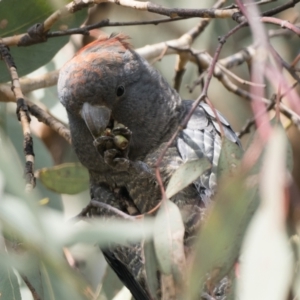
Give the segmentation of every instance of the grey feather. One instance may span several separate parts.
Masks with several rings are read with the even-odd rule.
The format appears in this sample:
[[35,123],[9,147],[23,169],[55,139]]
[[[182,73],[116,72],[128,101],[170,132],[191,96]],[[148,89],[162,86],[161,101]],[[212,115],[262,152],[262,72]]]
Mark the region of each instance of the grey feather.
[[[184,162],[194,160],[205,156],[212,163],[212,168],[200,176],[194,183],[196,188],[200,194],[203,201],[207,205],[216,188],[216,178],[218,161],[220,156],[222,140],[221,137],[221,130],[214,113],[210,107],[207,104],[201,103],[196,109],[184,130],[179,135],[177,142],[177,148]],[[216,110],[217,114],[225,135],[231,141],[240,145],[239,139],[225,118]],[[186,101],[187,111],[191,108],[191,101]]]

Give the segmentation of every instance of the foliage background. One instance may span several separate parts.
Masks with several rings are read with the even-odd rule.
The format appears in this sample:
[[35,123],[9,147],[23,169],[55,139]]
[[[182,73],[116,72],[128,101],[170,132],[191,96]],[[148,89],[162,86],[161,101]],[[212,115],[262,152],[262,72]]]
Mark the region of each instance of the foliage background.
[[[21,277],[31,278],[37,290],[43,294],[45,299],[113,299],[122,286],[114,274],[106,269],[106,264],[98,248],[94,246],[94,242],[104,243],[95,232],[88,228],[78,226],[78,232],[72,230],[63,221],[77,214],[90,201],[87,190],[75,195],[68,195],[52,192],[37,180],[37,186],[33,194],[24,196],[23,189],[22,169],[24,162],[22,129],[15,115],[15,104],[1,100],[0,92],[0,125],[1,129],[0,190],[0,226],[3,230],[3,236],[1,240],[0,273],[0,289],[3,299],[20,299],[18,285],[21,286],[22,299],[32,299],[31,294]],[[89,41],[89,37],[74,35],[70,37],[60,37],[49,39],[46,43],[25,47],[11,47],[11,53],[18,68],[19,75],[32,77],[60,68],[83,45]],[[0,36],[4,37],[25,32],[29,26],[42,21],[63,4],[58,1],[43,1],[29,0],[21,4],[16,0],[1,0],[0,5]],[[32,118],[31,128],[33,132],[36,170],[67,162],[77,162],[74,152],[64,139],[45,125]],[[95,36],[100,33],[123,32],[131,36],[131,43],[136,48],[178,38],[197,23],[199,19],[190,19],[157,25],[118,27],[109,27],[93,32]],[[85,9],[73,15],[67,20],[57,24],[53,30],[59,29],[67,23],[69,27],[78,27],[85,20],[87,25],[106,18],[117,21],[144,20],[154,19],[152,14],[112,4],[102,4],[90,10]],[[209,96],[214,105],[229,121],[235,130],[239,131],[252,114],[249,103],[226,90],[217,79],[213,79],[209,89]],[[194,49],[204,50],[213,55],[218,44],[217,37],[225,34],[237,24],[232,19],[214,19],[193,45]],[[55,86],[31,92],[27,96],[30,100],[40,103],[62,122],[67,123],[65,110],[59,102]],[[296,184],[293,188],[297,189],[300,183],[299,130],[283,117],[282,122],[293,148],[294,169],[292,174]],[[299,52],[299,36],[272,38],[271,43],[285,60],[291,62]],[[228,40],[221,53],[221,57],[227,57],[253,42],[249,28],[240,31]],[[199,86],[190,94],[187,87],[198,77],[196,66],[188,62],[181,86],[180,93],[184,99],[195,99],[200,93]],[[172,85],[174,75],[175,55],[165,56],[154,64]],[[159,4],[169,7],[177,7],[194,8],[199,7],[199,1],[175,1],[160,0]],[[76,262],[73,266],[78,272],[70,271],[59,249],[69,244],[70,257]],[[292,21],[299,12],[299,4],[296,7],[282,12],[279,17]],[[248,66],[243,64],[234,69],[235,74],[246,80],[250,80]],[[10,79],[4,63],[0,62],[0,82],[4,83]],[[242,140],[244,146],[252,142],[252,134],[247,134]],[[215,1],[201,1],[200,7],[211,7]],[[98,223],[95,228],[105,228],[106,232],[103,236],[109,236],[108,227]],[[123,228],[121,233],[132,238],[133,227],[126,232]],[[241,199],[243,191],[233,191],[234,197]],[[131,298],[124,290],[119,299]],[[40,207],[35,204],[46,198],[46,204]],[[88,243],[81,242],[85,233],[89,238]],[[263,6],[264,11],[275,5],[271,3]],[[293,285],[286,275],[286,285]],[[118,240],[119,234],[114,234],[112,239]],[[282,4],[286,1],[276,1],[276,5]],[[56,213],[47,210],[47,208],[54,208]],[[267,86],[267,91],[271,92],[271,87]],[[277,161],[282,157],[274,156]],[[274,28],[272,24],[265,28]],[[270,112],[270,119],[274,116]],[[19,257],[26,256],[26,260]],[[8,21],[6,26],[3,20]]]

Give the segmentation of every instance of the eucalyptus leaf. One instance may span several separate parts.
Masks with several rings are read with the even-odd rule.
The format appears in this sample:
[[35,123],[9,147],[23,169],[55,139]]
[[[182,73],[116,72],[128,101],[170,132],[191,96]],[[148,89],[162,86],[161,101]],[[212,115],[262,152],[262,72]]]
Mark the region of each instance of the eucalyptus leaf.
[[49,189],[58,193],[66,194],[70,194],[70,195],[79,193],[89,188],[89,175],[87,169],[80,164],[76,163],[66,163],[60,165],[49,168],[44,168],[37,171],[39,180]]
[[0,264],[0,298],[2,299],[21,300],[20,288],[18,282],[17,277],[14,272],[12,268],[8,266],[1,266]]
[[235,143],[224,137],[222,141],[221,151],[218,163],[217,172],[217,177],[219,180],[224,173],[227,176],[233,172],[238,166],[243,155],[243,150]]
[[37,248],[39,245],[43,245],[45,242],[45,238],[41,228],[41,222],[37,214],[37,210],[30,208],[34,208],[22,199],[14,197],[10,195],[4,195],[4,199],[0,203],[0,221],[3,227],[3,231],[20,239],[29,243],[30,244],[35,244]]
[[[295,279],[293,285],[293,290],[295,296],[299,298],[300,296],[300,271],[298,268],[295,275]],[[300,252],[299,238],[298,236],[296,237],[298,241],[297,242],[297,252],[299,258]]]
[[164,200],[160,208],[154,223],[154,241],[155,251],[160,271],[167,275],[173,275],[174,281],[180,282],[183,278],[183,272],[185,269],[185,258],[183,241],[184,235],[185,230],[180,211],[176,204],[168,200]]
[[106,272],[102,280],[100,293],[99,294],[97,298],[97,300],[109,300],[114,298],[123,287],[124,286],[116,274],[111,268],[110,266],[107,266]]
[[[282,132],[285,138],[286,144],[287,142],[286,155],[286,165],[289,171],[292,172],[294,163],[293,160],[293,153],[292,146],[289,140],[285,130],[280,120],[278,120],[275,116],[274,118],[270,120],[270,124],[274,129],[279,128]],[[257,174],[260,172],[263,161],[265,154],[265,149],[263,149],[259,157],[253,167],[252,166],[251,174]],[[246,149],[248,149],[258,136],[258,131],[253,131],[255,132],[252,132],[246,147]]]
[[294,165],[293,158],[293,153],[292,146],[289,140],[285,130],[281,122],[276,119],[278,118],[275,117],[270,121],[273,128],[278,128],[281,132],[283,136],[284,141],[286,144],[286,155],[285,153],[286,161],[286,165],[289,171],[291,172],[293,169],[293,163]]
[[144,221],[139,220],[132,222],[118,220],[114,219],[105,221],[101,220],[93,220],[79,226],[71,227],[63,233],[60,237],[62,245],[71,245],[77,243],[87,243],[98,244],[102,246],[106,246],[112,243],[125,244],[129,241],[136,242],[134,241],[139,241],[144,238],[148,239],[152,237],[153,231],[153,220],[147,220],[149,221],[143,220]]
[[[238,281],[238,293],[237,297],[247,300],[254,299],[270,299],[279,300],[287,298],[288,296],[293,276],[293,257],[292,250],[286,228],[286,194],[285,190],[287,182],[286,162],[287,146],[287,141],[285,132],[279,127],[274,130],[268,143],[264,157],[260,180],[261,203],[251,222],[247,231],[242,250],[243,255],[240,270],[241,277]],[[263,265],[267,267],[262,268]]]
[[154,244],[153,240],[148,240],[150,241],[145,241],[143,249],[144,249],[145,263],[145,267],[147,279],[147,282],[152,298],[156,300],[157,299],[156,295],[159,288],[159,282],[157,274],[158,268],[158,262],[156,256]]
[[203,158],[191,161],[189,161],[180,166],[175,172],[172,176],[166,189],[166,195],[169,199],[170,198],[177,193],[186,187],[194,181],[208,169],[212,166],[211,165],[209,161],[204,157]]
[[[23,177],[23,171],[25,163],[24,151],[23,146],[23,138],[22,127],[16,116],[14,109],[13,113],[8,114],[6,120],[6,126],[7,130],[6,133],[8,137],[6,142],[7,150],[10,153],[5,153],[4,156],[11,156],[9,164],[12,165],[12,164],[17,165],[20,169],[20,174],[15,173],[13,176],[14,180],[10,180],[7,184],[8,186],[11,182],[15,186],[11,192],[14,192],[20,188],[21,198],[25,199],[28,194],[24,194],[24,188],[23,188],[25,181]],[[53,165],[53,159],[49,151],[41,139],[34,135],[32,135],[34,151],[36,154],[34,162],[34,168],[37,169],[45,167],[49,167]],[[48,189],[38,180],[36,182],[36,186],[33,191],[34,192],[27,196],[33,200],[38,201],[43,198],[48,197],[50,202],[46,205],[56,209],[62,210],[61,195],[53,192]],[[22,184],[17,184],[16,178],[20,178]],[[11,146],[9,142],[9,138],[12,144]],[[37,197],[33,197],[36,193]]]
[[44,290],[46,295],[44,299],[47,300],[60,299],[85,300],[90,299],[84,291],[88,288],[86,283],[81,280],[76,272],[64,264],[59,265],[52,262],[46,264],[41,263],[40,267]]
[[28,205],[39,199],[35,190],[30,194],[24,193],[25,187],[25,181],[23,177],[23,171],[22,166],[17,153],[10,140],[6,136],[2,130],[0,130],[0,138],[1,136],[0,145],[0,169],[4,177],[5,191],[6,192],[19,198],[28,200]]
[[[206,284],[212,286],[220,281],[226,275],[230,272],[238,258],[244,235],[248,225],[259,203],[259,194],[256,180],[246,180],[247,176],[240,169],[231,176],[223,178],[219,185],[218,192],[214,200],[215,202],[210,212],[208,212],[207,220],[201,229],[196,240],[195,251],[196,255],[192,264],[191,272],[188,280],[189,284],[188,295],[188,299],[198,299],[201,288]],[[212,274],[208,283],[207,281],[207,275]]]
[[46,295],[45,294],[43,283],[43,280],[40,268],[40,259],[36,256],[31,256],[30,259],[30,268],[22,272],[23,277],[25,276],[27,280],[34,289],[36,293],[40,298],[41,299],[45,299]]
[[[239,255],[244,235],[251,220],[260,202],[260,197],[258,183],[260,182],[258,173],[261,171],[261,160],[266,159],[267,153],[260,158],[260,163],[247,173],[241,169],[235,167],[238,165],[241,153],[238,149],[231,149],[232,145],[228,141],[224,140],[225,145],[226,152],[221,153],[220,160],[222,163],[219,169],[219,175],[222,179],[219,184],[218,192],[215,198],[215,203],[211,211],[208,215],[207,220],[199,234],[196,245],[196,254],[195,259],[190,276],[191,283],[189,293],[190,299],[197,299],[199,292],[198,285],[203,286],[205,283],[209,285],[215,284],[231,270]],[[208,283],[206,282],[208,274],[213,274]],[[229,177],[224,174],[232,174]],[[264,178],[270,176],[265,174]],[[270,186],[274,186],[273,181]],[[286,135],[282,134],[283,138]],[[274,151],[277,150],[275,146]]]

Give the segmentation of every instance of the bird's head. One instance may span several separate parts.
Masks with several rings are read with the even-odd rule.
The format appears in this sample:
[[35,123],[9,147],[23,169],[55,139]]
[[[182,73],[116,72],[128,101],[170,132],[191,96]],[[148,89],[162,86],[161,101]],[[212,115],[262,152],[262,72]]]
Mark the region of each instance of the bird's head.
[[162,117],[161,122],[168,122],[172,110],[177,106],[181,99],[156,70],[151,67],[148,63],[133,50],[128,42],[128,37],[121,34],[103,37],[82,48],[71,60],[64,65],[60,72],[58,83],[58,91],[60,100],[70,114],[78,116],[84,120],[94,138],[101,134],[111,119],[123,124],[133,132],[133,139],[138,145],[138,139],[146,139],[148,134],[153,139],[161,126],[164,131],[164,124],[155,124],[155,119]]

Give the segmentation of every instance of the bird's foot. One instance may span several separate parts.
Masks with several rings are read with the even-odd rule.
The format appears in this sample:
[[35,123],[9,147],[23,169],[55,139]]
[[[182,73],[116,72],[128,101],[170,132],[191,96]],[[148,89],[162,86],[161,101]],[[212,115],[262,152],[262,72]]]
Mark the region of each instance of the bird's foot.
[[120,135],[127,139],[128,141],[129,142],[131,138],[132,133],[129,129],[129,128],[123,126],[120,126],[113,128],[112,131],[111,131],[114,136]]
[[101,136],[97,138],[96,138],[93,143],[97,150],[99,154],[103,157],[104,157],[104,154],[107,149],[111,149],[114,148],[115,145],[114,144],[113,137],[111,136]]
[[127,158],[123,157],[123,153],[120,151],[116,149],[109,149],[104,152],[104,162],[113,168],[118,170],[119,171],[126,171],[128,170],[130,166],[130,162]]
[[97,150],[100,154],[103,158],[107,150],[116,149],[118,152],[119,157],[122,157],[127,158],[128,148],[132,132],[126,127],[117,127],[108,132],[107,135],[101,136],[95,139],[93,143]]

